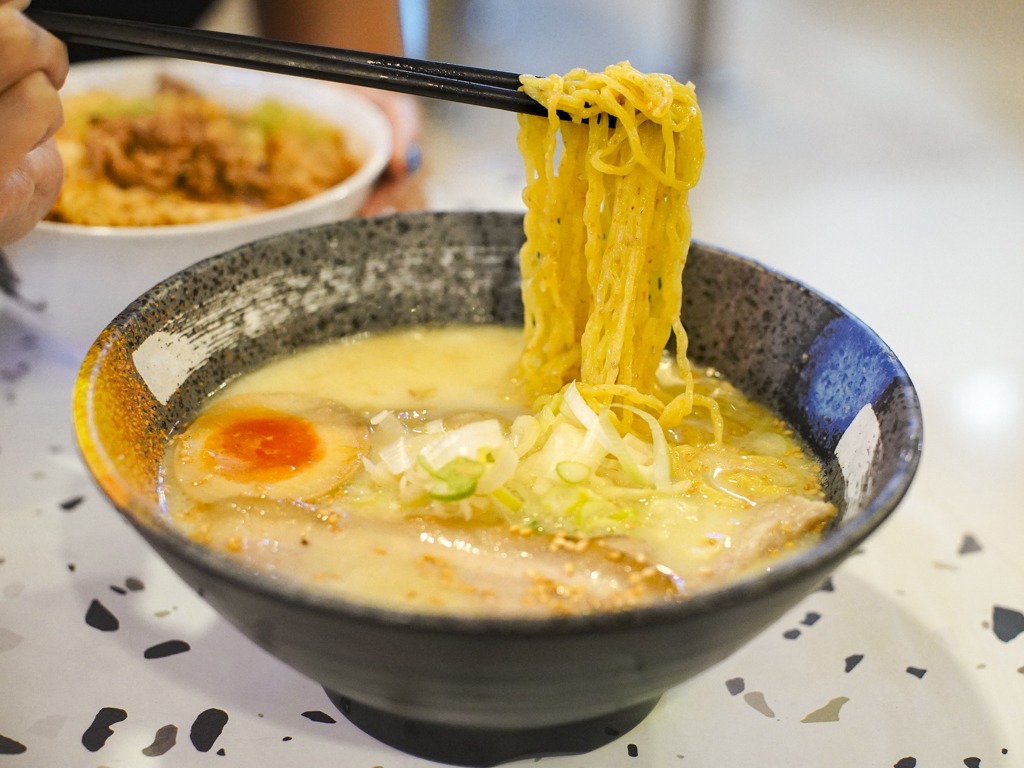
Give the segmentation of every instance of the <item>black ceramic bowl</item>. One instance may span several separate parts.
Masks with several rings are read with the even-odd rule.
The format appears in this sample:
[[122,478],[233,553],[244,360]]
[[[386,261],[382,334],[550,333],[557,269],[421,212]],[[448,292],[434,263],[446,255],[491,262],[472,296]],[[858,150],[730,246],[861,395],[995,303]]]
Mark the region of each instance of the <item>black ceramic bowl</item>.
[[684,276],[684,322],[689,331],[691,357],[718,368],[747,394],[767,404],[799,432],[824,466],[826,494],[842,513],[817,546],[779,563],[771,572],[674,604],[616,613],[538,620],[473,619],[399,613],[358,605],[253,572],[184,538],[159,512],[156,494],[157,469],[169,431],[195,415],[204,399],[227,381],[280,355],[348,334],[417,324],[522,322],[517,261],[523,234],[518,214],[410,214],[345,222],[276,236],[201,262],[152,289],[115,319],[91,349],[76,385],[74,409],[78,440],[87,465],[115,505],[184,579],[251,640],[326,687],[346,716],[378,738],[412,752],[453,762],[485,764],[539,752],[574,752],[595,746],[642,720],[662,692],[728,656],[812,590],[892,511],[909,486],[921,451],[921,420],[917,396],[900,362],[876,335],[845,310],[801,285],[752,262],[708,246],[693,244]]

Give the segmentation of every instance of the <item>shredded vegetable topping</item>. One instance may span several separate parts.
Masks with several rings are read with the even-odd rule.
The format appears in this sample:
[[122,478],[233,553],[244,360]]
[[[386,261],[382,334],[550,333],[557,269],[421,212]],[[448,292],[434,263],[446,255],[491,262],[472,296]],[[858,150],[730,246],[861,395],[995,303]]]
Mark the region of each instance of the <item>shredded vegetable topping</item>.
[[[698,487],[732,502],[750,503],[737,483],[738,476],[724,447],[715,448],[715,423],[692,415],[671,439],[656,417],[642,408],[626,403],[612,403],[595,412],[572,381],[563,391],[542,401],[533,415],[520,415],[509,424],[494,418],[483,418],[448,429],[439,418],[412,428],[391,411],[378,412],[371,420],[375,434],[385,441],[366,460],[367,474],[377,486],[393,486],[404,503],[425,506],[441,504],[434,512],[494,516],[542,533],[560,531],[584,537],[627,533],[654,508]],[[700,452],[722,452],[724,466],[687,469],[687,455],[695,449],[682,443],[681,437],[705,446]],[[617,426],[627,414],[647,430],[642,438]],[[773,451],[799,449],[789,440],[773,435],[780,445],[765,445]]]

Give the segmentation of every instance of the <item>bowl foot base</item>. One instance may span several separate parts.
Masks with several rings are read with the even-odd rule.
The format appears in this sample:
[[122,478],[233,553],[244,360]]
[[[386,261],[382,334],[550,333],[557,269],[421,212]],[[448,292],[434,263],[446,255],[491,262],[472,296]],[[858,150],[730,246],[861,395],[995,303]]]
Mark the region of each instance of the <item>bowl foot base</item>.
[[514,760],[586,753],[609,743],[638,725],[651,711],[660,697],[599,717],[558,725],[519,730],[485,729],[446,725],[410,719],[371,707],[325,689],[332,702],[354,725],[380,741],[406,753],[438,762],[464,766],[493,766]]

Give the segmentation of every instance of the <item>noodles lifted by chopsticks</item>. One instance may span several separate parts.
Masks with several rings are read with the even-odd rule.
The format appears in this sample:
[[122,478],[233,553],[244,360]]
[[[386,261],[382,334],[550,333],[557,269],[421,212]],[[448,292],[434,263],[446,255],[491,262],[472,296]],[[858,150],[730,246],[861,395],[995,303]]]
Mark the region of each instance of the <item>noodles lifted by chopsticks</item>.
[[[699,178],[704,152],[700,114],[692,84],[682,85],[667,75],[639,73],[626,61],[595,74],[577,68],[563,77],[522,77],[524,91],[549,109],[549,118],[520,115],[519,145],[526,165],[526,241],[521,251],[526,341],[517,376],[534,395],[553,394],[573,380],[591,405],[600,408],[614,401],[649,409],[665,428],[677,426],[696,404],[709,409],[717,440],[721,440],[722,422],[715,400],[695,394],[687,357],[687,337],[680,321],[683,271],[692,230],[686,195]],[[665,403],[655,377],[669,334],[676,332],[678,366],[687,383],[684,393]],[[555,111],[567,112],[573,122],[561,120]],[[631,423],[626,411],[622,423]]]

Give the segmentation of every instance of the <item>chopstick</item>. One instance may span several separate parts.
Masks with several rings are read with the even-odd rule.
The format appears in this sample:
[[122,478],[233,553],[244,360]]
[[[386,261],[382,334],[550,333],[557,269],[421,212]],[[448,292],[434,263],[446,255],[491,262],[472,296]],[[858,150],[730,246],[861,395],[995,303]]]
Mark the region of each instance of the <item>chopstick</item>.
[[145,54],[152,54],[345,83],[535,115],[547,116],[547,108],[518,89],[521,83],[517,74],[473,67],[274,40],[243,35],[73,14],[29,9],[26,14],[36,23],[64,41]]

